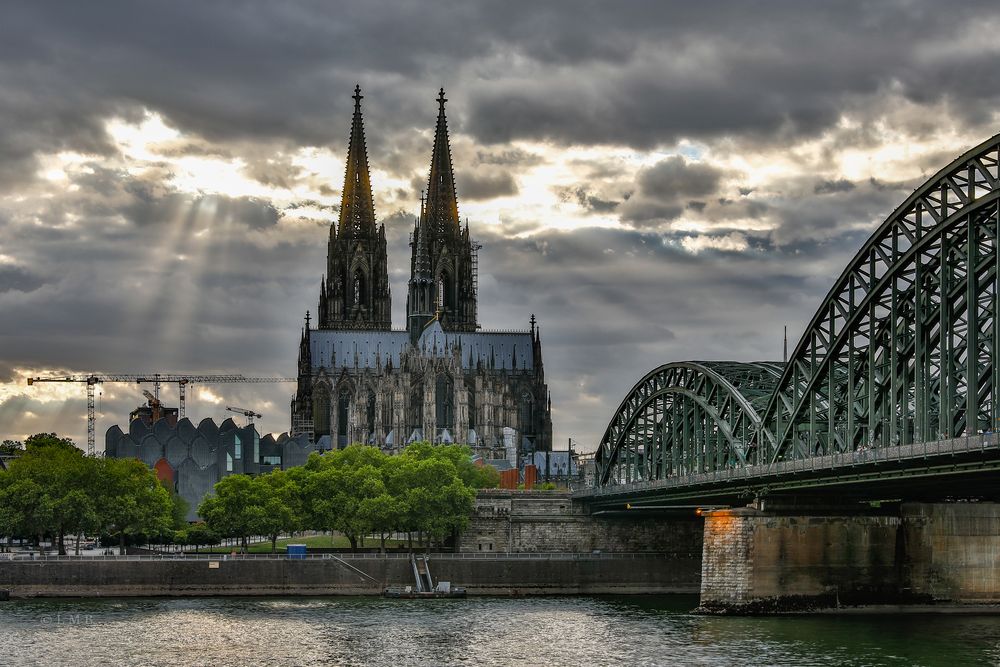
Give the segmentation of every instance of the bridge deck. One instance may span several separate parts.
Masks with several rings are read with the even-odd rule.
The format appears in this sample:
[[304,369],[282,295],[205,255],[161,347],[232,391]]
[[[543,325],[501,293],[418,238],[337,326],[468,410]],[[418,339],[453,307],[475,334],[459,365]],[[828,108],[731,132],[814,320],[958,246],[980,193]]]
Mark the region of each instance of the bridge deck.
[[[766,465],[750,465],[703,473],[694,473],[666,478],[593,487],[574,492],[574,499],[594,505],[619,505],[624,502],[648,503],[657,502],[730,501],[778,491],[814,492],[823,491],[829,494],[832,487],[863,489],[866,484],[878,480],[880,497],[891,497],[893,480],[910,479],[909,489],[914,489],[913,479],[964,479],[1000,471],[1000,433],[987,434],[912,444],[868,449],[773,463]],[[974,494],[975,486],[968,486],[967,490]]]

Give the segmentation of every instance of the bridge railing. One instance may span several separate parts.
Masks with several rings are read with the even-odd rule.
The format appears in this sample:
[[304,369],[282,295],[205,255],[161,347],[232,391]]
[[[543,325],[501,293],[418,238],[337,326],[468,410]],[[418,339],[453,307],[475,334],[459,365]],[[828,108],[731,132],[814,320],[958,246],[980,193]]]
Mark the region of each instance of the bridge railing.
[[940,457],[1000,450],[1000,433],[986,433],[977,435],[902,445],[871,447],[850,451],[776,462],[768,464],[743,466],[705,472],[671,476],[666,478],[593,487],[575,492],[574,497],[597,497],[637,492],[707,485],[723,482],[751,482],[782,475],[806,472],[816,472]]
[[[0,568],[6,562],[16,561],[61,562],[81,562],[104,561],[126,562],[135,561],[204,561],[271,560],[404,560],[411,558],[409,553],[344,553],[330,554],[316,553],[290,557],[284,554],[181,554],[80,555],[48,555],[42,556],[14,552],[0,554]],[[494,552],[429,553],[430,560],[621,560],[630,560],[656,558],[677,558],[677,553],[659,552],[606,552],[602,551],[582,552]]]

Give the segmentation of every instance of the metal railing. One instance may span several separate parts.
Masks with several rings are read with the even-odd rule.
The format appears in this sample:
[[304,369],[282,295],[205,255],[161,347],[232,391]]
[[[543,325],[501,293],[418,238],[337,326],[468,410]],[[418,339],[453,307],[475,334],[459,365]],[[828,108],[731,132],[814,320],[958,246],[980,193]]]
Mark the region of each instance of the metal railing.
[[911,461],[1000,450],[1000,438],[996,432],[978,435],[903,445],[872,447],[851,451],[764,464],[729,468],[702,473],[693,473],[646,481],[611,484],[601,487],[593,487],[574,492],[574,498],[584,499],[677,488],[703,486],[719,483],[762,481],[785,475],[808,472],[820,472]]
[[[14,553],[0,554],[0,567],[9,562],[82,562],[105,561],[121,562],[140,561],[200,561],[283,560],[329,560],[333,561],[408,560],[411,553],[341,553],[335,554],[323,553],[288,556],[284,554],[174,554],[132,555],[46,555],[42,556]],[[656,558],[675,558],[678,554],[666,552],[594,552],[481,552],[432,553],[427,556],[432,560],[630,560]]]

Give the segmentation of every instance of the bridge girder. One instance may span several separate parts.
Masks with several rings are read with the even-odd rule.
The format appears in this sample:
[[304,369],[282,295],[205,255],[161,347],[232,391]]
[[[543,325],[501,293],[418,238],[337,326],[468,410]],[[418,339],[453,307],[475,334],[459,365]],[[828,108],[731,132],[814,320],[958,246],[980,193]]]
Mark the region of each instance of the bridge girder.
[[1000,369],[994,359],[1000,349],[1000,286],[1000,134],[962,155],[913,192],[879,227],[850,262],[819,307],[787,363],[677,362],[655,368],[634,386],[613,416],[596,454],[599,487],[744,466],[753,466],[911,444],[994,430],[1000,425]]
[[616,479],[624,483],[698,471],[704,472],[747,463],[749,448],[760,428],[759,409],[765,405],[781,372],[781,364],[774,362],[681,362],[666,364],[650,372],[636,384],[621,403],[605,433],[598,452],[602,486]]
[[947,438],[996,428],[998,414],[995,398],[1000,382],[993,359],[1000,347],[994,322],[1000,291],[997,286],[1000,173],[1000,135],[966,153],[917,189],[874,233],[836,281],[795,348],[761,419],[770,437],[761,443],[762,463]]

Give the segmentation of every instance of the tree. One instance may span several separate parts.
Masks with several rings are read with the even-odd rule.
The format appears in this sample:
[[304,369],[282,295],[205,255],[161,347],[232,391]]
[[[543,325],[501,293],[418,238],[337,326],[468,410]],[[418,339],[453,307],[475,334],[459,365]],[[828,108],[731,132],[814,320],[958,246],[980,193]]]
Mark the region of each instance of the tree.
[[214,485],[214,494],[205,498],[200,505],[198,512],[205,520],[207,525],[221,536],[241,539],[241,550],[246,551],[248,538],[252,535],[262,534],[259,530],[260,503],[256,497],[260,487],[255,485],[251,477],[241,474],[226,477]]
[[24,447],[25,451],[29,451],[49,447],[65,450],[75,450],[81,454],[83,451],[76,447],[72,439],[58,436],[56,433],[39,433],[26,438],[24,442]]
[[416,442],[405,448],[402,454],[405,458],[416,460],[428,460],[433,459],[449,461],[455,468],[458,475],[466,485],[474,489],[483,488],[495,488],[499,486],[499,473],[491,466],[476,465],[473,461],[471,449],[464,445],[435,445],[425,442]]
[[471,462],[467,448],[454,446],[433,446],[426,443],[415,443],[405,449],[395,464],[389,467],[388,484],[393,493],[402,498],[401,508],[405,511],[403,522],[406,530],[417,532],[441,540],[466,526],[474,504],[475,491],[460,475],[456,461],[462,466],[469,462],[468,472],[475,467]]
[[0,442],[0,455],[15,455],[23,452],[24,446],[22,442],[8,439]]
[[221,544],[221,539],[219,534],[210,528],[203,522],[192,524],[185,530],[184,544],[195,545],[197,551],[200,545],[204,545],[211,546]]
[[280,470],[256,477],[254,482],[262,487],[259,491],[259,496],[263,501],[264,512],[261,527],[262,533],[271,539],[272,553],[276,553],[276,544],[278,536],[283,533],[290,533],[301,529],[302,520],[301,501],[301,490],[294,476]]
[[173,505],[169,494],[152,471],[142,462],[136,459],[123,459],[108,458],[97,459],[99,474],[96,485],[98,522],[104,533],[119,537],[120,553],[124,555],[126,535],[145,534],[163,534],[172,524]]
[[67,439],[48,433],[33,435],[26,440],[25,452],[10,463],[7,478],[10,483],[30,481],[37,486],[37,501],[43,510],[40,514],[25,507],[19,518],[7,518],[6,523],[20,524],[20,528],[41,539],[46,533],[56,537],[60,556],[66,553],[64,537],[67,533],[75,534],[92,529],[96,524],[96,516],[91,487],[94,483],[96,460],[87,457]]
[[44,534],[51,532],[54,526],[52,502],[40,484],[26,476],[16,476],[8,472],[0,472],[0,533],[12,537],[26,537],[35,538],[40,542]]
[[381,552],[385,553],[385,545],[386,533],[396,529],[399,525],[403,514],[404,500],[384,492],[379,495],[362,499],[358,506],[358,510],[360,522],[367,526],[371,532],[379,533]]
[[329,465],[324,469],[314,473],[309,481],[306,497],[310,500],[311,510],[311,522],[314,528],[322,530],[339,530],[349,539],[352,549],[357,549],[359,537],[373,531],[366,514],[362,511],[361,502],[366,499],[376,497],[385,493],[385,487],[378,470],[369,464],[356,468],[348,468],[337,465]]

